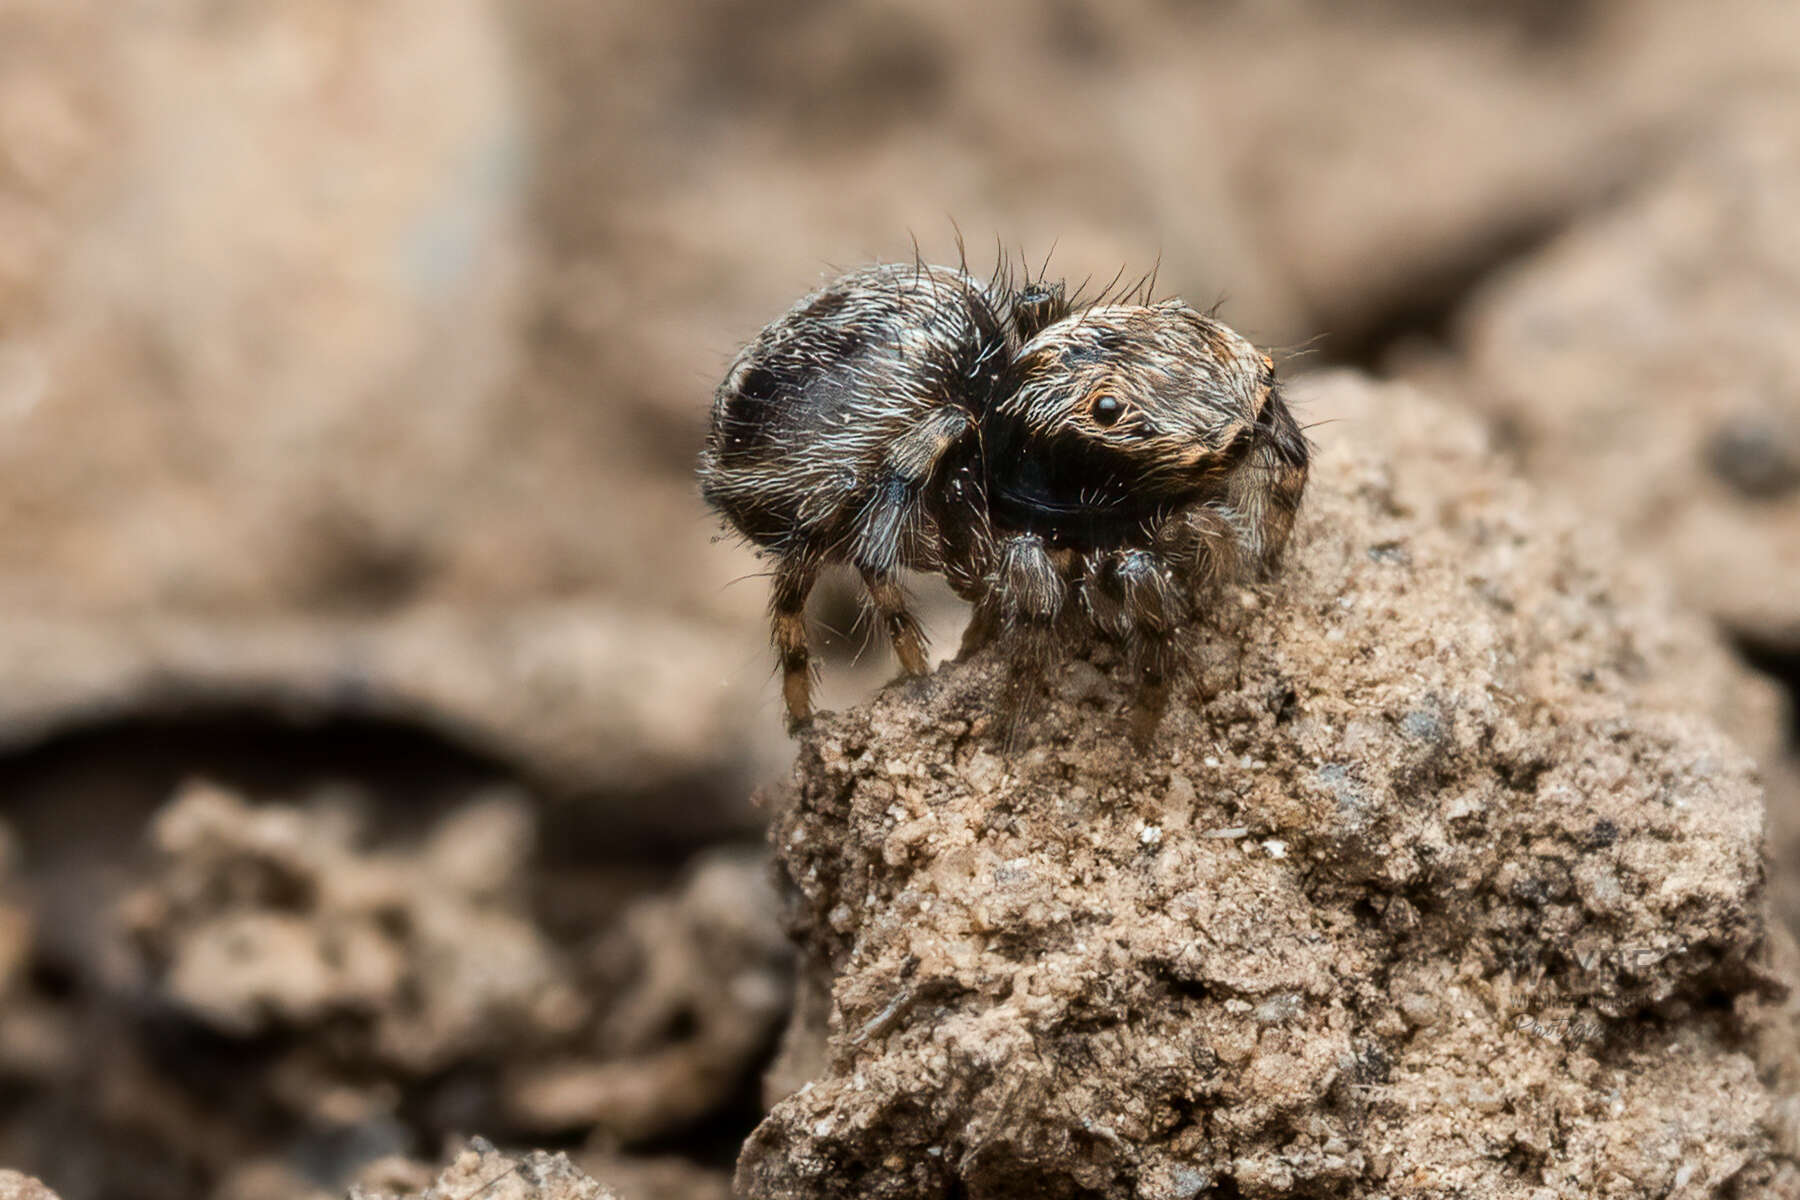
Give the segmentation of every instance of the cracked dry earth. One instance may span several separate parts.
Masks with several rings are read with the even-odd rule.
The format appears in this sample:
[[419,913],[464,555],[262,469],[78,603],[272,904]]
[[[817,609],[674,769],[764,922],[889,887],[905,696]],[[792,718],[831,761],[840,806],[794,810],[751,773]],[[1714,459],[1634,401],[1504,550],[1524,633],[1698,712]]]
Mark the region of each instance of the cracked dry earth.
[[1280,579],[1223,607],[1190,686],[1146,754],[1133,753],[1122,722],[1129,687],[1108,647],[1090,647],[1058,674],[1031,746],[1004,757],[991,715],[1001,667],[991,653],[889,688],[868,706],[821,717],[804,740],[792,783],[768,798],[791,930],[802,950],[801,998],[769,1086],[772,1109],[742,1152],[737,1187],[752,1198],[1092,1196],[1168,1200],[1196,1196],[1794,1196],[1793,1026],[1762,923],[1761,794],[1752,763],[1723,732],[1758,737],[1773,718],[1772,698],[1598,538],[1545,509],[1497,461],[1478,426],[1411,390],[1333,374],[1296,388],[1308,419],[1332,419],[1296,544]]

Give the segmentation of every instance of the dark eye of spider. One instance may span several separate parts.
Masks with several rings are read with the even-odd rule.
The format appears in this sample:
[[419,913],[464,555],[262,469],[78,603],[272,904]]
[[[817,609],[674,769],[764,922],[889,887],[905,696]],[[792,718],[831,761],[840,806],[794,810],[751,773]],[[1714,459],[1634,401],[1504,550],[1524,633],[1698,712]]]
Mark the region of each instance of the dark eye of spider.
[[1115,397],[1107,395],[1099,397],[1092,405],[1092,415],[1095,423],[1102,427],[1110,427],[1118,421],[1124,410],[1124,405]]

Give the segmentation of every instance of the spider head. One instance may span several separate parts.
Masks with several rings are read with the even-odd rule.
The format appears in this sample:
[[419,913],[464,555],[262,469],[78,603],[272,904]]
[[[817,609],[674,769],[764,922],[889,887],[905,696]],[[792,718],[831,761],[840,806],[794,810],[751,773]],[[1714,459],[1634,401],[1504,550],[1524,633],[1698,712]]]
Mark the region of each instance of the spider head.
[[1030,527],[1049,525],[1067,541],[1119,541],[1177,507],[1222,496],[1230,479],[1276,420],[1288,420],[1276,388],[1272,362],[1239,334],[1178,300],[1146,306],[1103,306],[1051,323],[1023,346],[984,426],[989,469],[1001,517]]

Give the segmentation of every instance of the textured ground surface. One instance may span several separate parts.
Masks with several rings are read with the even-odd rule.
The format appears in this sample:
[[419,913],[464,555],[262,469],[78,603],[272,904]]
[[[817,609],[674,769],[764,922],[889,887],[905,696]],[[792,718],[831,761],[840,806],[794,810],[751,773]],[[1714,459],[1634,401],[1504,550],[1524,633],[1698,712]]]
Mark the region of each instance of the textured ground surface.
[[[1316,925],[1354,888],[1372,907],[1274,966],[1305,1004],[1265,1028],[1353,1035],[1401,1064],[1330,1088],[1365,1097],[1474,1056],[1479,1034],[1557,1101],[1571,1161],[1601,1162],[1559,1081],[1584,1060],[1516,1034],[1550,1030],[1614,1072],[1667,1039],[1704,1078],[1721,1063],[1687,1004],[1699,980],[1728,979],[1743,929],[1631,974],[1564,964],[1494,1000],[1494,969],[1447,965],[1450,915],[1490,948],[1495,924],[1538,913],[1505,952],[1528,981],[1578,901],[1610,892],[1598,860],[1624,881],[1608,937],[1640,929],[1654,909],[1634,891],[1715,807],[1589,852],[1495,800],[1479,814],[1445,809],[1548,735],[1505,696],[1625,704],[1633,731],[1601,752],[1590,722],[1559,731],[1578,793],[1612,771],[1659,779],[1658,721],[1697,703],[1758,759],[1770,787],[1776,902],[1800,919],[1800,769],[1765,687],[1642,596],[1664,585],[1729,624],[1747,660],[1798,686],[1792,547],[1793,99],[1800,74],[1800,9],[1768,0],[1510,0],[1081,5],[677,0],[650,9],[567,0],[0,0],[0,1163],[35,1173],[67,1200],[320,1200],[386,1160],[386,1193],[422,1192],[469,1134],[558,1149],[626,1200],[719,1200],[747,1133],[789,982],[748,797],[787,771],[757,561],[713,535],[691,480],[709,395],[736,346],[834,266],[954,250],[953,217],[985,270],[994,235],[1075,279],[1162,266],[1162,289],[1210,305],[1299,370],[1331,361],[1415,372],[1434,396],[1480,411],[1493,439],[1450,451],[1399,402],[1313,414],[1316,440],[1394,456],[1407,507],[1317,507],[1436,550],[1345,551],[1350,594],[1412,629],[1415,597],[1446,616],[1414,654],[1339,660],[1289,645],[1274,727],[1202,707],[1170,735],[1293,743],[1286,792],[1231,753],[1117,784],[1114,746],[1058,708],[1047,739],[1088,794],[1060,802],[1110,838],[1145,837],[1158,804],[1214,819],[1220,785],[1245,793],[1222,825],[1251,880]],[[840,581],[814,604],[828,708],[865,700],[893,669]],[[1490,998],[1399,1040],[1363,985],[1317,992],[1343,954],[1368,956],[1382,988]],[[1549,550],[1534,516],[1515,564],[1505,459],[1524,469],[1546,505],[1630,551]],[[1445,555],[1552,598],[1546,615],[1454,606]],[[1754,886],[1739,841],[1720,835],[1717,861],[1746,871],[1670,918],[1677,932],[1714,920]],[[1432,801],[1396,806],[1390,774],[1319,781],[1311,764],[1400,761]],[[777,1099],[829,1066],[826,1039],[795,1039],[767,1091]],[[1521,1121],[1510,1171],[1538,1170],[1530,1103],[1513,1101],[1472,1127],[1502,1146],[1501,1117]],[[1665,987],[1635,1042],[1579,1023]],[[1578,660],[1618,659],[1572,693],[1545,648],[1566,632]],[[954,646],[963,612],[920,580],[938,651]],[[1512,899],[1469,914],[1431,901],[1444,878]],[[1204,982],[1181,982],[1221,1056],[1236,1051]],[[1772,1087],[1800,1091],[1771,1025],[1754,1040]],[[1096,721],[1112,708],[1103,664],[1071,677]],[[1730,1164],[1723,1148],[1672,1187],[1696,1193]],[[831,993],[803,991],[799,1025],[826,1029]],[[1260,712],[1219,660],[1211,692]],[[1177,868],[1209,894],[1224,867],[1196,859]],[[1517,643],[1536,675],[1476,652]],[[1751,1101],[1715,1142],[1745,1147]],[[1516,795],[1559,775],[1528,757]],[[1324,1076],[1295,1071],[1298,1114]],[[945,748],[932,727],[896,763]],[[907,727],[887,699],[880,737]]]
[[[704,1197],[720,1193],[723,1175],[656,1151],[744,1108],[786,1009],[791,970],[762,856],[740,850],[710,850],[659,891],[628,872],[548,869],[536,845],[534,810],[518,792],[479,793],[418,835],[378,837],[365,798],[343,791],[299,804],[252,803],[213,784],[193,784],[156,815],[147,858],[124,882],[90,873],[84,893],[37,928],[15,864],[7,881],[0,940],[0,1074],[21,1104],[0,1142],[8,1162],[62,1164],[64,1195],[191,1197],[203,1184],[222,1200],[299,1199],[340,1190],[369,1158],[434,1155],[441,1140],[476,1127],[525,1142],[593,1137],[591,1160],[622,1181],[627,1200]],[[60,961],[94,996],[61,1004],[29,962]]]
[[541,1151],[510,1158],[483,1143],[461,1153],[430,1185],[418,1190],[391,1191],[352,1187],[350,1200],[470,1200],[475,1197],[496,1200],[618,1200],[618,1194],[585,1175],[563,1155],[552,1155]]
[[[1800,646],[1800,350],[1788,332],[1800,318],[1800,243],[1786,214],[1800,202],[1800,134],[1782,117],[1800,98],[1792,80],[1763,79],[1753,92],[1689,122],[1664,148],[1654,169],[1609,204],[1480,289],[1458,321],[1456,353],[1437,360],[1419,374],[1465,397],[1493,423],[1500,444],[1545,491],[1576,505],[1584,518],[1617,531],[1636,553],[1661,566],[1687,603],[1711,615],[1758,658],[1795,684]],[[1800,829],[1800,759],[1780,743],[1748,743],[1765,762],[1770,785],[1769,823],[1775,862],[1794,863]],[[1800,929],[1793,884],[1782,878],[1775,888],[1783,918]]]
[[1170,715],[1152,755],[1133,754],[1119,724],[1123,692],[1103,651],[1065,671],[1031,749],[1002,758],[992,730],[993,662],[982,657],[823,721],[805,741],[794,788],[776,797],[775,838],[811,993],[790,1033],[790,1084],[812,1067],[821,1073],[778,1101],[745,1150],[738,1180],[750,1196],[1134,1196],[1374,1194],[1758,1195],[1777,1178],[1794,1186],[1789,1147],[1768,1129],[1778,1101],[1744,1043],[1762,1025],[1760,799],[1752,764],[1705,716],[1735,705],[1741,678],[1694,620],[1677,618],[1596,540],[1541,512],[1494,460],[1478,426],[1416,393],[1333,376],[1297,393],[1307,412],[1340,422],[1318,466],[1306,520],[1283,578],[1227,616],[1190,699]]

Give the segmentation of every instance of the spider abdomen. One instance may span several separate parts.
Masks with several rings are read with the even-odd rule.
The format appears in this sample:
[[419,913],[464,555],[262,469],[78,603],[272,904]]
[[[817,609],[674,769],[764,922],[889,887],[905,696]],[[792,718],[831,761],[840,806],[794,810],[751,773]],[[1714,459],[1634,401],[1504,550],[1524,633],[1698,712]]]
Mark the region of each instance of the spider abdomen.
[[715,396],[711,429],[700,467],[703,495],[750,541],[778,552],[831,557],[831,547],[855,536],[855,522],[889,480],[884,461],[895,441],[942,407],[970,407],[987,360],[1000,360],[1001,323],[980,284],[960,271],[924,266],[883,265],[852,273],[814,292],[742,350]]

